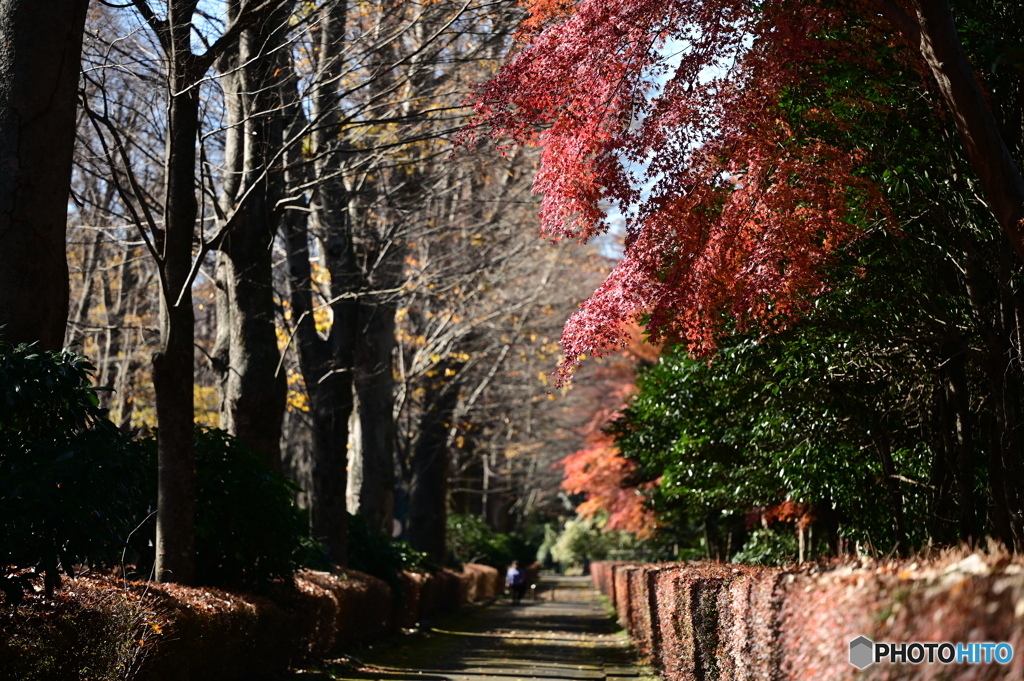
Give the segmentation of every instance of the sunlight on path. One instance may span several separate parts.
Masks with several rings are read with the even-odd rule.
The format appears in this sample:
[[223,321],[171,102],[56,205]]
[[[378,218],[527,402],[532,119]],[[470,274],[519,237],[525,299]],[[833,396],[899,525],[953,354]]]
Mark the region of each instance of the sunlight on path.
[[492,605],[439,623],[422,635],[364,651],[359,665],[346,665],[320,672],[302,672],[294,675],[294,681],[320,681],[348,679],[395,681],[515,681],[530,679],[597,681],[656,681],[657,677],[648,668],[641,666],[627,636],[615,622],[586,577],[544,576],[540,586],[542,601],[528,601],[514,607],[507,599],[500,599]]

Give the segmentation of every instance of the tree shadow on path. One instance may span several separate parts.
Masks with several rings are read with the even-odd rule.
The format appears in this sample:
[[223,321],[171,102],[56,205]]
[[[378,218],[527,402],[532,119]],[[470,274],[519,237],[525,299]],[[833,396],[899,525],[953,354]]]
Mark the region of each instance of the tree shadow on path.
[[[558,577],[550,580],[548,594],[563,595],[571,588],[572,600],[553,601],[549,600],[526,601],[516,606],[502,598],[489,605],[473,607],[430,626],[417,635],[399,637],[368,647],[342,663],[327,666],[320,670],[296,672],[289,681],[359,679],[387,681],[523,681],[530,679],[557,681],[638,681],[656,676],[640,662],[628,638],[586,578]],[[540,591],[543,596],[546,580],[542,578]]]

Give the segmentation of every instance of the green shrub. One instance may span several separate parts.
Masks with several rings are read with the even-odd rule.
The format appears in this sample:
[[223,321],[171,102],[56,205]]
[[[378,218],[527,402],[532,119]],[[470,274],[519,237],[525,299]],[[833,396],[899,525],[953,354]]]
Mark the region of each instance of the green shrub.
[[565,522],[563,531],[560,533],[550,549],[551,558],[565,569],[592,560],[601,560],[607,558],[609,550],[609,540],[601,531],[592,520],[577,518]]
[[543,526],[543,535],[542,540],[536,554],[536,560],[543,567],[547,568],[552,567],[555,562],[551,553],[552,549],[559,537],[559,533],[550,522]]
[[766,566],[778,566],[796,560],[798,552],[798,541],[792,531],[781,531],[769,528],[758,528],[751,531],[741,550],[732,557],[733,562],[740,563],[747,563]]
[[[275,580],[289,579],[309,548],[306,538],[308,523],[306,516],[294,503],[295,485],[270,467],[262,457],[246,447],[236,438],[221,430],[198,427],[196,431],[195,449],[196,471],[196,580],[202,585],[260,591]],[[143,564],[151,564],[156,519],[149,519],[144,530],[135,533],[132,544]],[[147,437],[143,442],[148,454],[148,490],[155,501],[157,476],[156,439]]]
[[[14,346],[0,338],[0,566],[5,578],[14,569],[36,566],[45,571],[48,591],[58,584],[57,561],[67,570],[74,564],[114,564],[119,559],[124,540],[146,512],[147,501],[139,483],[145,476],[145,456],[141,448],[107,419],[89,379],[96,369],[83,357],[67,349],[60,352],[40,351],[33,345]],[[6,578],[0,580],[9,600],[20,601],[21,589]]]
[[546,535],[544,547],[552,560],[560,564],[563,570],[578,569],[591,561],[608,559],[623,560],[639,560],[652,562],[666,559],[665,549],[653,540],[640,540],[628,532],[617,530],[606,530],[607,516],[599,513],[596,517],[586,518],[578,516],[565,522],[562,532],[556,535],[553,531]]
[[274,579],[291,579],[304,538],[308,531],[308,519],[294,502],[295,485],[271,468],[262,457],[244,446],[238,439],[220,430],[198,428],[196,435],[197,496],[196,503],[196,570],[200,583],[226,587],[258,588]]
[[[137,577],[148,577],[154,558],[158,469],[155,438],[135,440],[108,421],[91,383],[95,369],[87,359],[67,349],[61,352],[40,351],[31,345],[14,346],[0,339],[0,585],[10,601],[21,600],[21,583],[7,578],[23,568],[36,567],[46,572],[48,590],[58,585],[57,568],[81,564],[112,567],[121,563],[123,555],[138,567]],[[227,432],[197,427],[195,446],[196,468],[196,571],[199,584],[261,591],[273,580],[290,579],[295,568],[317,549],[307,538],[307,519],[294,503],[295,486]],[[403,567],[420,559],[407,549],[399,546],[392,550]]]
[[473,562],[487,565],[503,570],[515,559],[525,565],[534,562],[538,547],[517,534],[504,534],[495,532],[483,518],[474,515],[450,514],[447,521],[447,536],[449,551],[459,563]]
[[514,560],[512,548],[507,535],[497,533],[478,515],[449,514],[447,521],[447,538],[449,551],[460,564],[470,562],[487,564],[502,569]]
[[348,514],[348,567],[366,573],[383,580],[398,592],[402,592],[399,571],[406,570],[426,572],[435,572],[439,568],[428,559],[426,554],[418,551],[404,541],[395,541],[380,531],[370,526],[363,516]]

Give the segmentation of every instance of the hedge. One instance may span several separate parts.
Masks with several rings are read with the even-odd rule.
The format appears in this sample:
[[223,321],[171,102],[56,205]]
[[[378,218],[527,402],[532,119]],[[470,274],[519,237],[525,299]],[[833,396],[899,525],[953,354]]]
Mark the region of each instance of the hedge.
[[[651,564],[600,562],[591,563],[592,581],[616,608],[620,622],[668,681],[726,680],[731,681],[829,679],[1024,679],[1024,562],[999,551],[966,555],[962,550],[927,559],[888,562],[864,561],[786,568],[767,568],[735,564],[685,563]],[[1016,654],[1010,664],[879,663],[860,671],[849,663],[849,641],[863,635],[876,642],[1009,642]]]
[[129,679],[141,681],[224,681],[265,678],[290,667],[309,663],[404,629],[470,602],[494,598],[500,582],[497,569],[468,563],[461,572],[446,570],[434,574],[402,573],[400,598],[384,581],[349,569],[340,574],[304,570],[296,575],[294,588],[282,588],[266,597],[217,590],[147,582],[124,582],[111,577],[85,576],[65,581],[65,588],[49,601],[37,592],[18,607],[0,605],[0,680]]

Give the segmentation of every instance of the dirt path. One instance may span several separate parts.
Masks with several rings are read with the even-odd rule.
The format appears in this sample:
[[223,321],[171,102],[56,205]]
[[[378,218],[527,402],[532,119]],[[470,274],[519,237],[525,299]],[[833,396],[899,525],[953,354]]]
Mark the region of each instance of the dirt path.
[[316,672],[308,671],[294,674],[294,681],[321,681],[348,679],[391,681],[522,681],[529,679],[580,681],[657,681],[652,672],[637,663],[637,656],[628,639],[605,608],[586,577],[545,577],[539,586],[541,600],[526,601],[515,607],[506,599],[440,622],[420,635],[363,650],[358,663],[339,665]]

